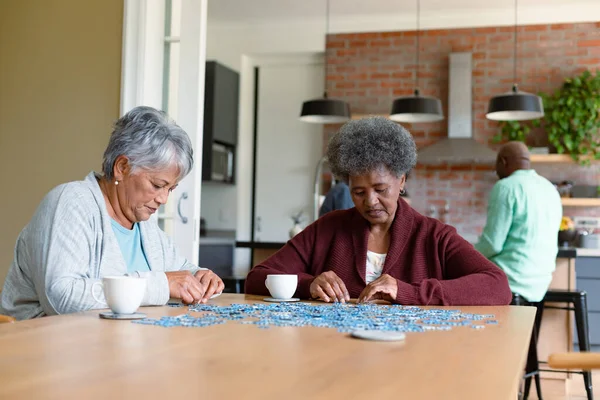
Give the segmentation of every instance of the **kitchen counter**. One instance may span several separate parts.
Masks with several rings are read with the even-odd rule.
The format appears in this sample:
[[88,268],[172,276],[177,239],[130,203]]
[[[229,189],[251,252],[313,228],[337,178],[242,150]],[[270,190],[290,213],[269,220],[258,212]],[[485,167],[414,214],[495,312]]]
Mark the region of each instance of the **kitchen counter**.
[[563,247],[559,247],[557,258],[566,258],[589,257],[600,257],[600,249],[596,248],[579,248],[569,247],[567,248]]
[[236,247],[240,248],[263,249],[279,249],[284,246],[287,242],[264,242],[236,241]]
[[559,246],[557,257],[558,258],[576,258],[577,256],[577,248],[569,247],[565,247]]
[[236,231],[220,230],[207,230],[206,235],[200,235],[200,245],[218,245],[222,244],[235,246],[236,242]]
[[[600,257],[600,249],[567,247],[559,247],[557,258],[565,258],[588,257]],[[240,248],[263,249],[272,249],[277,250],[284,246],[287,242],[260,242],[240,241],[236,242],[236,247]],[[472,244],[476,244],[476,238],[462,236]]]

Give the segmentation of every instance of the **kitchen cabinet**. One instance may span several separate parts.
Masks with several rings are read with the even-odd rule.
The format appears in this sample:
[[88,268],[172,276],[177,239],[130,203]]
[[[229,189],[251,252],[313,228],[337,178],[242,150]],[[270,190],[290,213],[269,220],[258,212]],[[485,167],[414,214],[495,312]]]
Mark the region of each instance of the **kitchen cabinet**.
[[[221,166],[221,160],[213,160],[217,156],[222,157],[223,151],[214,152],[214,148],[225,149],[228,154],[235,156],[235,148],[237,144],[239,99],[239,74],[223,65],[213,61],[207,61],[205,75],[205,100],[204,110],[202,176],[203,181],[209,181],[213,180],[214,165]],[[218,179],[228,181],[233,184],[233,179]],[[218,171],[221,176],[222,171]],[[230,170],[232,165],[230,161]]]
[[199,239],[199,253],[198,266],[211,269],[216,274],[222,278],[229,277],[232,275],[234,249],[236,242],[235,238],[236,234],[235,231],[221,230],[208,230],[204,229]]
[[[582,257],[580,256],[576,258],[576,283],[577,289],[587,291],[588,320],[590,343],[592,347],[592,351],[600,351],[600,257]],[[578,339],[576,334],[573,335],[575,345],[578,345]],[[595,250],[600,256],[600,250],[593,249],[591,252]]]
[[210,269],[221,278],[232,276],[234,246],[235,246],[234,242],[232,241],[228,243],[224,241],[220,243],[215,242],[211,243],[205,243],[201,239],[199,249],[199,266],[201,267]]
[[224,144],[234,146],[237,144],[238,125],[239,91],[239,74],[236,72],[214,61],[206,61],[205,84],[204,137],[205,145],[208,139],[209,143],[215,141]]

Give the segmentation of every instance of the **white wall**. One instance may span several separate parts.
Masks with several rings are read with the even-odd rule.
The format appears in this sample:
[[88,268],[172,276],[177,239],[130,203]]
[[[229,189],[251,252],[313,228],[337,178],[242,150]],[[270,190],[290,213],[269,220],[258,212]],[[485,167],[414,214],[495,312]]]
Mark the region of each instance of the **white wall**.
[[[207,44],[207,59],[218,61],[240,73],[240,104],[239,133],[237,155],[237,183],[235,189],[213,186],[203,188],[203,214],[218,214],[219,210],[212,209],[213,205],[235,211],[236,223],[216,222],[216,228],[236,226],[238,240],[248,240],[250,236],[252,143],[253,131],[253,68],[256,58],[271,55],[323,52],[325,28],[323,20],[294,20],[255,24],[235,25],[211,21],[209,13]],[[514,24],[514,13],[511,0],[500,7],[478,8],[470,12],[465,10],[440,12],[422,9],[421,29],[436,29],[490,26],[508,26]],[[564,1],[565,5],[537,6],[519,5],[519,24],[534,24],[596,21],[600,19],[600,1]],[[353,17],[331,18],[330,33],[412,30],[416,27],[414,12],[401,14],[373,15],[359,18]],[[239,271],[246,267],[249,262],[247,257],[237,252],[235,269]]]
[[203,182],[201,194],[201,217],[206,219],[207,229],[212,230],[235,230],[237,221],[237,186],[211,182],[207,183]]
[[13,258],[13,252],[18,235],[29,221],[43,197],[54,186],[70,181],[83,179],[91,170],[100,171],[103,152],[108,142],[113,123],[119,116],[119,91],[121,79],[121,64],[123,0],[98,0],[82,2],[78,0],[57,0],[53,1],[21,0],[17,1],[0,1],[0,180],[2,187],[0,206],[4,213],[0,227],[0,291]]

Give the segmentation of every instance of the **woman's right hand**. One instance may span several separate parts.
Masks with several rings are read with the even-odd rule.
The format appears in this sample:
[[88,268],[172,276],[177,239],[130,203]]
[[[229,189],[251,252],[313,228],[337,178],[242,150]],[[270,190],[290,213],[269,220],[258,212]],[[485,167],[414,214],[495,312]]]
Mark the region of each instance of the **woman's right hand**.
[[335,301],[343,303],[350,300],[350,296],[344,283],[333,271],[326,271],[315,278],[310,286],[310,293],[312,298],[321,300],[325,302],[330,302]]
[[191,272],[186,270],[187,271],[182,271],[164,272],[168,280],[170,297],[181,299],[186,304],[191,304],[200,302],[204,295],[205,289],[200,282]]

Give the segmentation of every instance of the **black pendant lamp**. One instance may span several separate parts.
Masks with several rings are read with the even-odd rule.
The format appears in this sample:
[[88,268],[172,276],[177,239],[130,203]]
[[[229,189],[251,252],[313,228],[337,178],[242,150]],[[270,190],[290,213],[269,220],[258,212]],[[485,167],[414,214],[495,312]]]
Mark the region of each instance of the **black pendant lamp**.
[[517,4],[517,0],[515,0],[515,19],[514,34],[513,79],[514,83],[511,91],[494,97],[490,101],[486,118],[491,120],[500,121],[519,121],[537,119],[544,117],[544,111],[542,99],[536,95],[518,90],[517,79],[517,12],[518,8]]
[[417,0],[417,24],[416,47],[416,82],[414,95],[397,98],[393,102],[389,119],[397,122],[410,123],[423,123],[440,121],[444,119],[441,101],[435,97],[421,96],[419,89],[419,56],[420,48],[419,44],[420,20],[420,1]]
[[[323,98],[310,100],[304,102],[301,109],[300,120],[305,122],[326,124],[333,123],[342,123],[351,119],[350,107],[349,104],[341,100],[329,99],[325,88]],[[328,63],[327,48],[327,35],[329,31],[329,0],[326,0],[326,24],[325,47],[325,73],[324,84],[326,89],[327,81],[327,67]]]

